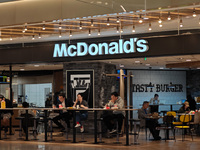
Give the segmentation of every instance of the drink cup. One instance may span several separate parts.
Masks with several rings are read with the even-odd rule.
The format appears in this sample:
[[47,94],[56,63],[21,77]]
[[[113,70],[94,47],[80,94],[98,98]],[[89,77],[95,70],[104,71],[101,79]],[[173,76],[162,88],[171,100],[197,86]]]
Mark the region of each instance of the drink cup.
[[75,106],[78,108],[76,109],[79,109],[79,105]]

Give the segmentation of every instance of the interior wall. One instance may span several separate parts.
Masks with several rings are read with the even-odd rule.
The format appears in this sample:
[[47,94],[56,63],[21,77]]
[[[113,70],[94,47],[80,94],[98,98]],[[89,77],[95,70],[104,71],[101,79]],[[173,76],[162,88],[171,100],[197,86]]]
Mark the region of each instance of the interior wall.
[[[186,99],[186,72],[184,71],[159,71],[139,70],[129,70],[128,73],[131,72],[134,76],[132,81],[133,89],[132,93],[133,99],[133,107],[136,108],[141,108],[142,106],[143,101],[150,101],[150,99],[154,97],[154,93],[159,95],[159,99],[161,104],[176,104],[182,100],[182,99]],[[179,87],[175,90],[174,91],[170,89],[164,88],[164,85],[170,84],[171,81],[173,85],[174,84],[181,85],[182,87],[182,91]],[[162,110],[170,110],[170,106],[160,105],[159,108],[160,112]],[[140,86],[143,84],[149,84],[150,82],[155,85],[154,86],[153,88],[145,88],[145,86]],[[174,105],[172,109],[177,110],[182,106],[178,105]],[[133,116],[137,118],[137,112],[135,112]]]

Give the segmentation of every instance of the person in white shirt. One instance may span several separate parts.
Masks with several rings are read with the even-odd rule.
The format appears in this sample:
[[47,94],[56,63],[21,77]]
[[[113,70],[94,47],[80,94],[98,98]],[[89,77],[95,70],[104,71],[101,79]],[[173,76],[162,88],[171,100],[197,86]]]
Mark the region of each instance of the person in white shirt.
[[157,94],[155,94],[153,99],[152,97],[149,102],[151,106],[152,105],[158,105],[160,101],[159,101],[158,97],[160,96]]

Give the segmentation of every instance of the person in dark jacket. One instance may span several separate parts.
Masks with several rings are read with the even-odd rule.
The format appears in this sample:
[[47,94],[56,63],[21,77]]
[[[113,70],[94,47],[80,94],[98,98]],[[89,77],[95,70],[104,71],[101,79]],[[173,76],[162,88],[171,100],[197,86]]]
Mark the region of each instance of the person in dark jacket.
[[[4,127],[6,132],[8,131],[9,121],[13,113],[13,111],[11,110],[1,110],[1,117],[3,118],[1,122],[2,127]],[[5,101],[6,105],[6,108],[12,108],[12,102],[4,97],[3,95],[0,95],[0,104],[1,106],[1,102],[4,101]]]
[[[72,112],[64,110],[63,110],[59,112],[59,115],[53,118],[53,121],[62,131],[66,129],[65,128],[60,122],[60,120],[62,120],[66,122],[68,130],[69,128],[70,130],[70,119],[72,119]],[[65,96],[66,95],[62,93],[58,95],[59,99],[59,100],[57,104],[52,106],[54,107],[52,108],[59,108],[59,104],[60,105],[65,108],[70,107],[74,106],[73,105],[73,103],[70,99],[66,99]]]
[[[80,110],[80,111],[76,113],[76,121],[77,123],[75,127],[77,128],[80,127],[80,132],[84,132],[84,127],[81,122],[82,120],[86,120],[88,117],[88,112],[85,110]],[[77,98],[73,106],[73,107],[84,109],[88,109],[88,105],[87,101],[83,100],[83,98],[82,94],[79,93],[77,96]]]
[[194,99],[193,99],[191,95],[188,95],[187,98],[188,103],[189,101],[190,110],[191,110],[195,111],[196,109],[196,103]]
[[182,104],[184,105],[178,110],[178,113],[186,113],[190,111],[190,107],[189,109],[190,106],[188,101],[186,101]]

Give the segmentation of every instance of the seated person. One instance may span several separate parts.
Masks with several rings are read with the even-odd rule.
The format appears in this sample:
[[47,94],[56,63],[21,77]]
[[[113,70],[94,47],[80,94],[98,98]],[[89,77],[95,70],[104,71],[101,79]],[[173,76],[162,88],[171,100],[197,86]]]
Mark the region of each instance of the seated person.
[[190,110],[189,106],[189,102],[187,101],[186,100],[183,104],[183,105],[178,111],[178,113],[188,113]]
[[[80,132],[84,132],[84,127],[81,123],[82,120],[86,120],[88,117],[88,112],[85,110],[81,110],[78,112],[76,112],[76,121],[77,123],[75,127],[78,128],[76,127],[80,127]],[[77,96],[77,98],[73,106],[74,107],[78,108],[77,107],[84,109],[88,109],[88,105],[87,101],[83,100],[83,96],[79,93]]]
[[159,135],[159,130],[155,130],[157,129],[155,128],[159,126],[158,123],[157,119],[151,119],[147,117],[152,115],[148,112],[147,108],[149,107],[149,103],[148,101],[144,101],[143,104],[142,108],[138,110],[138,117],[140,120],[140,126],[141,128],[145,127],[149,128],[150,131],[153,136],[154,140],[159,140],[162,138]]
[[[34,122],[33,118],[30,117],[35,117],[35,113],[31,110],[29,109],[28,112],[29,122],[28,123],[28,127],[33,127],[34,126]],[[23,111],[22,109],[18,111],[18,115],[21,117],[25,117],[26,113],[26,110],[23,109]],[[24,131],[25,133],[26,131],[26,123],[24,118],[22,121],[22,127]],[[23,102],[22,105],[23,108],[29,108],[29,107],[29,103],[25,102]]]
[[[13,111],[11,110],[1,110],[1,118],[2,116],[1,126],[5,128],[5,132],[7,132],[8,131],[9,121],[13,113]],[[4,101],[5,101],[6,105],[6,108],[12,108],[12,102],[4,97],[3,95],[0,95],[0,104],[1,106],[1,102]]]
[[[123,111],[113,110],[111,114],[110,115],[110,111],[106,113],[103,117],[103,120],[105,124],[110,131],[110,133],[112,133],[117,132],[116,129],[115,120],[117,120],[118,121],[118,133],[122,132],[121,131],[122,126],[124,117],[125,116],[125,112]],[[105,107],[118,107],[118,109],[123,109],[124,107],[124,100],[119,96],[117,92],[113,92],[112,94],[111,92],[111,99],[108,104],[107,103]]]
[[[59,111],[59,115],[53,118],[53,122],[62,130],[60,131],[64,131],[65,129],[65,128],[60,122],[61,119],[66,122],[68,130],[69,128],[70,130],[70,119],[72,119],[72,113],[71,111],[61,110],[63,111]],[[67,99],[65,98],[65,94],[62,93],[58,95],[59,99],[59,100],[57,104],[52,106],[54,107],[52,108],[59,108],[59,105],[63,105],[61,106],[65,108],[67,107],[71,107],[73,106],[73,102],[69,99]]]
[[151,106],[152,105],[158,105],[160,101],[159,101],[158,97],[160,96],[157,94],[155,94],[153,99],[152,97],[149,102]]

